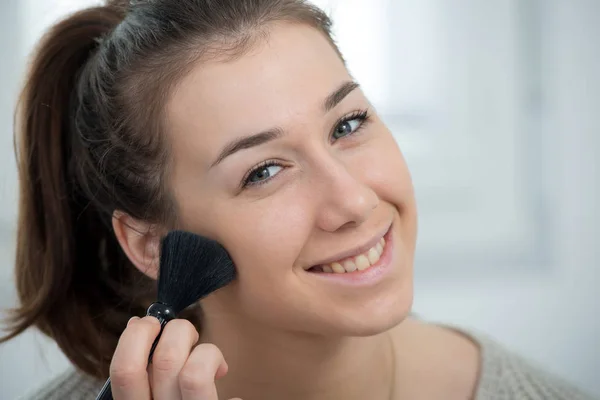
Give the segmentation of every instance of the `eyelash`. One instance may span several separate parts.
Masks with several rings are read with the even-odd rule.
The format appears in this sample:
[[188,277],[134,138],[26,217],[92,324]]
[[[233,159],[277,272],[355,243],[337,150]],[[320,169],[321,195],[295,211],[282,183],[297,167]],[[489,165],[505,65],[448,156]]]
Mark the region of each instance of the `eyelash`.
[[336,128],[342,124],[355,120],[358,120],[360,123],[356,130],[347,136],[339,139],[333,139],[334,141],[342,139],[349,136],[353,136],[363,128],[365,127],[366,123],[370,121],[370,116],[367,110],[358,110],[348,115],[343,117],[335,124],[334,128],[330,134],[330,138],[335,131]]
[[[370,121],[370,116],[367,110],[358,110],[339,119],[335,125],[329,136],[331,137],[335,131],[340,125],[357,119],[361,124],[350,134],[338,139],[332,138],[332,142],[334,141],[343,139],[347,137],[353,136],[363,128]],[[262,185],[270,181],[271,177],[255,183],[249,182],[252,175],[257,172],[269,167],[278,166],[283,167],[280,163],[274,160],[266,160],[252,168],[244,177],[241,185],[241,189]]]

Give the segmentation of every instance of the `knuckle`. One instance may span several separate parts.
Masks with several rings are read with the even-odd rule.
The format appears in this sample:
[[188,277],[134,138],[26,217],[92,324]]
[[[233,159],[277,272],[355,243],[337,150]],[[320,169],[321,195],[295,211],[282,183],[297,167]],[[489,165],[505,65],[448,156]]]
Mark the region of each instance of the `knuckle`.
[[133,364],[114,364],[116,365],[111,365],[110,370],[111,385],[121,388],[126,388],[132,385],[137,381],[144,375],[145,371],[141,369],[137,366]]
[[206,368],[202,368],[201,366],[196,366],[192,367],[184,367],[179,375],[178,379],[181,390],[187,392],[200,392],[207,389],[210,384],[212,379],[206,372]]
[[196,347],[194,351],[196,354],[196,360],[185,364],[180,373],[178,378],[181,390],[188,392],[202,392],[210,391],[210,388],[214,383],[216,371],[214,367],[222,357],[222,353],[216,345],[208,343],[203,343]]
[[181,362],[181,358],[174,349],[158,349],[155,353],[152,358],[152,364],[154,369],[158,371],[163,372],[170,371],[176,368]]

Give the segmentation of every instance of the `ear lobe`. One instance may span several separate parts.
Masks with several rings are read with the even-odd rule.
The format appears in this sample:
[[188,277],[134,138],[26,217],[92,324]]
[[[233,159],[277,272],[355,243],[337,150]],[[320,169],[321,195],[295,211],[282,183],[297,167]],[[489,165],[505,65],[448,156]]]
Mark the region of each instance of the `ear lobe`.
[[121,247],[134,266],[144,274],[155,280],[157,279],[158,275],[160,255],[160,248],[161,236],[158,227],[154,224],[138,220],[120,211],[115,211],[113,215],[112,222],[113,228],[117,239]]

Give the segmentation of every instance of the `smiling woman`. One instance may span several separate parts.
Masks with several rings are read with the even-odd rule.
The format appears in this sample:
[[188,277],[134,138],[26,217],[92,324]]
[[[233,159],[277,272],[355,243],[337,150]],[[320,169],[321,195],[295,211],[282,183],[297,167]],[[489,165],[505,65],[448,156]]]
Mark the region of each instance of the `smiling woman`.
[[[22,306],[14,312],[9,339],[34,325],[53,338],[76,367],[36,394],[34,398],[81,398],[95,394],[110,375],[115,399],[213,399],[240,396],[246,399],[505,399],[528,395],[536,398],[573,399],[585,397],[567,384],[534,369],[483,337],[411,319],[417,214],[410,173],[395,139],[348,71],[332,39],[328,16],[302,0],[143,0],[86,9],[57,24],[41,43],[22,97],[19,134],[21,194],[17,263],[18,288]],[[237,267],[238,279],[188,310],[186,318],[167,323],[148,369],[148,354],[160,327],[153,317],[128,319],[141,314],[153,298],[161,238],[171,229],[183,229],[215,239],[228,250]]]

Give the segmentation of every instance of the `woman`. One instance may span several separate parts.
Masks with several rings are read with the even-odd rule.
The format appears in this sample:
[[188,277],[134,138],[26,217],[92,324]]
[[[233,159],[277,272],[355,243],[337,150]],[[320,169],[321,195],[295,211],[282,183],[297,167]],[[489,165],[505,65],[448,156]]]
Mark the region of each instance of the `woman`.
[[[31,398],[91,399],[110,375],[115,399],[218,399],[285,399],[584,399],[584,395],[565,383],[538,371],[483,337],[410,319],[412,298],[412,269],[417,227],[415,199],[409,173],[395,140],[348,72],[330,34],[330,21],[322,12],[300,0],[143,0],[87,9],[57,24],[43,40],[33,63],[22,100],[19,136],[21,193],[17,257],[18,285],[22,306],[15,311],[10,339],[34,324],[55,340],[76,367]],[[229,250],[238,270],[238,279],[188,311],[187,319],[174,320],[167,325],[148,369],[148,353],[160,327],[154,318],[128,318],[142,314],[154,297],[159,241],[167,231],[176,227],[216,239]]]

